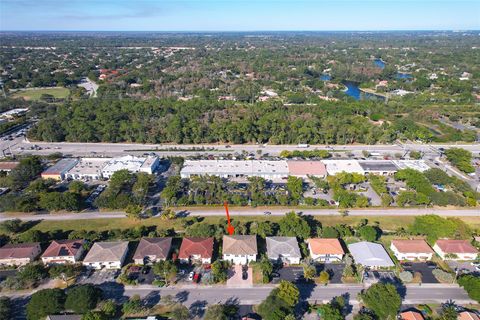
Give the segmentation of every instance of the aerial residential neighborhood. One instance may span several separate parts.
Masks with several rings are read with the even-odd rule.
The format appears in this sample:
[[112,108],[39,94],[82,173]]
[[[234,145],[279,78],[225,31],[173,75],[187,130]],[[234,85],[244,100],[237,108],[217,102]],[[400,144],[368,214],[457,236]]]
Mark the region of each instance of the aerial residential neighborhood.
[[326,0],[201,0],[114,0],[0,0],[0,320],[480,320],[480,1],[427,0],[403,1],[381,0],[336,1]]

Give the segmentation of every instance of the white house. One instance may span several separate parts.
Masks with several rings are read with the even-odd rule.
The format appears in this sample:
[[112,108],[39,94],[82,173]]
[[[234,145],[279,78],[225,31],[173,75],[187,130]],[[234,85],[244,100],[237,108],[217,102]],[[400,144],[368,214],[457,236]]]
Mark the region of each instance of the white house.
[[258,253],[257,248],[257,241],[256,236],[252,235],[235,235],[231,236],[225,235],[223,238],[223,260],[230,261],[235,264],[241,264],[246,265],[251,261],[255,261]]
[[421,239],[414,240],[392,240],[390,248],[398,260],[402,261],[405,260],[411,261],[420,260],[424,261],[427,260],[431,260],[434,253],[431,247],[427,244],[425,240]]
[[447,260],[474,260],[477,258],[479,251],[474,247],[466,240],[458,240],[442,239],[437,241],[433,247],[435,251],[442,259]]
[[267,255],[270,260],[274,262],[280,262],[284,264],[300,264],[301,254],[300,249],[296,237],[266,237]]
[[98,242],[94,243],[92,247],[88,253],[83,261],[83,265],[89,268],[96,269],[119,269],[122,267],[128,252],[128,241],[118,241],[116,242]]

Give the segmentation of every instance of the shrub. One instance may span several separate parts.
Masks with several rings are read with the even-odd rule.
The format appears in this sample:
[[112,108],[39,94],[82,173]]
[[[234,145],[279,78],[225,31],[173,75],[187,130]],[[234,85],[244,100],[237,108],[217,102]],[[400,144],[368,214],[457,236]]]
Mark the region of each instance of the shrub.
[[411,272],[407,271],[402,271],[401,273],[400,271],[399,277],[402,282],[408,283],[412,281],[413,280],[413,276]]
[[440,269],[434,269],[432,272],[432,273],[438,281],[446,283],[452,283],[454,280],[454,276],[451,274],[447,272]]

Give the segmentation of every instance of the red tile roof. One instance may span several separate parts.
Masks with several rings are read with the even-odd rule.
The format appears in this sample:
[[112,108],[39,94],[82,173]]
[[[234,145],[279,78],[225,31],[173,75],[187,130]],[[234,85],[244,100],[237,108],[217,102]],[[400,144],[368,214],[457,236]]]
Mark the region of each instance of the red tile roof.
[[401,253],[433,253],[433,251],[431,247],[427,244],[425,240],[421,239],[416,239],[418,240],[392,240],[392,245]]
[[0,259],[15,259],[28,258],[32,256],[32,253],[36,251],[38,246],[39,246],[39,243],[25,243],[21,244],[8,244],[0,248]]
[[203,258],[212,258],[213,252],[213,241],[214,241],[212,237],[208,238],[183,238],[183,240],[179,252],[179,259],[189,259],[193,255],[199,255]]
[[458,320],[480,320],[480,317],[472,312],[466,311],[462,311],[464,312],[459,313],[458,318]]
[[312,238],[307,240],[307,242],[310,246],[311,250],[313,254],[341,254],[343,255],[345,253],[341,244],[339,240],[335,238]]
[[419,312],[415,311],[405,311],[407,312],[402,312],[400,315],[401,320],[424,320],[424,319],[423,315]]
[[9,161],[5,162],[0,162],[0,171],[9,171],[15,168],[19,165],[19,162]]
[[465,240],[457,240],[444,239],[440,240],[437,240],[436,245],[445,253],[478,253],[478,250],[469,243],[469,241]]
[[81,250],[85,240],[54,240],[49,246],[43,254],[42,257],[49,257],[70,256],[75,256],[79,250]]

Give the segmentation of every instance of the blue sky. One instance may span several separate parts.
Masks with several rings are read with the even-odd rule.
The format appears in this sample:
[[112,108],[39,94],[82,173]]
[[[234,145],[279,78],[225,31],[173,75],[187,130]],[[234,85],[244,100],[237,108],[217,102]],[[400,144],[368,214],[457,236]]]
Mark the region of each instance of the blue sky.
[[241,31],[264,30],[399,30],[440,29],[444,30],[473,29],[480,29],[480,0],[371,0],[367,1],[329,0],[0,0],[0,30],[91,30],[134,31],[141,30],[164,31]]

